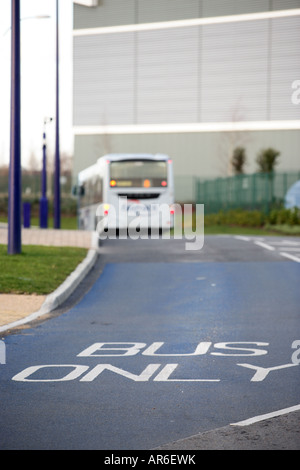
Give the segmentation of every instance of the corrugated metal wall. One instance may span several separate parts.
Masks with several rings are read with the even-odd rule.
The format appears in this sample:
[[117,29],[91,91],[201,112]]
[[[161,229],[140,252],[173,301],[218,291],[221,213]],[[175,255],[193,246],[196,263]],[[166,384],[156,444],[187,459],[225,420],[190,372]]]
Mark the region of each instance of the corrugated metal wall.
[[[101,126],[110,125],[209,122],[300,119],[300,107],[291,103],[292,81],[299,79],[300,61],[300,17],[269,19],[164,29],[74,36],[74,126]],[[281,152],[279,169],[283,171],[299,169],[300,131],[286,131],[178,133],[79,135],[75,136],[74,155],[74,174],[97,160],[101,155],[111,152],[160,152],[169,154],[174,160],[178,201],[190,201],[194,192],[193,177],[227,176],[229,152],[237,145],[245,146],[249,161],[246,171],[255,171],[256,151],[272,145]],[[74,5],[74,29],[145,23],[300,8],[300,0],[100,0],[97,9]]]
[[285,18],[164,29],[136,32],[102,34],[74,37],[74,126],[88,125],[173,123],[281,120],[299,119],[299,110],[291,101],[291,83],[298,77],[300,68],[300,16]]

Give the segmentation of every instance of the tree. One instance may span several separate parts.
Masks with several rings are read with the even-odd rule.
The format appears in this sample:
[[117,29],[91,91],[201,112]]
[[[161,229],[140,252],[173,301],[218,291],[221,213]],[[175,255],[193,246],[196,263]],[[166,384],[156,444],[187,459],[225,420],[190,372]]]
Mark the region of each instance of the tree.
[[258,154],[256,161],[258,165],[258,171],[261,173],[265,180],[267,198],[265,204],[265,210],[267,214],[270,211],[271,205],[273,202],[274,196],[273,198],[274,188],[274,171],[275,167],[278,163],[278,159],[280,152],[272,148],[268,148],[260,151]]
[[258,171],[262,173],[273,173],[275,167],[278,163],[278,157],[280,156],[280,152],[272,148],[268,148],[262,150],[258,153],[256,161],[258,165]]
[[245,148],[241,147],[236,147],[233,152],[233,153],[231,161],[232,167],[235,174],[241,174],[245,173],[243,168],[246,162],[246,153]]
[[[243,147],[247,145],[251,142],[252,138],[249,132],[244,131],[240,130],[236,130],[234,125],[232,130],[228,132],[224,132],[220,133],[219,148],[218,152],[219,154],[218,158],[220,162],[220,167],[219,171],[221,172],[222,176],[232,176],[234,173],[234,169],[232,163],[232,158],[235,147]],[[229,120],[233,123],[238,123],[242,121],[247,121],[247,109],[243,106],[241,98],[238,98],[234,106],[230,109],[229,114]]]

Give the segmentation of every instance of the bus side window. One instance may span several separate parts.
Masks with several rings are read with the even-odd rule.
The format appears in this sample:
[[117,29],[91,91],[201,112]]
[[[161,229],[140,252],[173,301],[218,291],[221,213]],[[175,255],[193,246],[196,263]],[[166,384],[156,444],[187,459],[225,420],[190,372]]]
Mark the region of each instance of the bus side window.
[[82,184],[78,186],[77,191],[79,192],[77,192],[79,199],[79,205],[82,207],[84,207],[88,205],[86,198],[86,191],[85,184]]
[[72,195],[77,196],[77,195],[79,196],[83,196],[85,191],[84,188],[84,186],[82,185],[78,186],[76,185],[72,187]]

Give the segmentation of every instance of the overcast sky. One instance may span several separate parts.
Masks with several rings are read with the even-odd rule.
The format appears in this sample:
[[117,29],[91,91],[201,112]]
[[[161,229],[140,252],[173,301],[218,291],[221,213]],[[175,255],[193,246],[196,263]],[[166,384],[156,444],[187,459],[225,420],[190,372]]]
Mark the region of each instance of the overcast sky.
[[[42,160],[42,145],[43,123],[45,117],[55,117],[55,74],[56,58],[55,54],[56,24],[56,0],[21,0],[21,124],[22,146],[22,166],[26,166],[29,161],[30,153],[35,153],[38,159]],[[72,0],[60,0],[59,4],[60,34],[60,146],[62,152],[72,153],[73,149],[72,126],[72,23],[73,19]],[[10,99],[11,13],[11,0],[0,0],[0,153],[0,166],[9,162],[10,138]],[[54,147],[55,125],[52,123],[47,125],[47,144],[49,155],[53,152]],[[33,18],[40,15],[48,15],[52,18],[44,19]]]

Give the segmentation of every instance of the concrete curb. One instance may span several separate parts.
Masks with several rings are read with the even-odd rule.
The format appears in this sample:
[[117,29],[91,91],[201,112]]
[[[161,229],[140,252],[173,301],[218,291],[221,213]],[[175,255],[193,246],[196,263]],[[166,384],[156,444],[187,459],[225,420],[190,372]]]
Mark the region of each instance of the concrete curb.
[[94,265],[98,257],[98,250],[92,247],[85,258],[57,289],[47,296],[44,302],[39,310],[22,319],[0,327],[0,332],[8,331],[7,330],[30,322],[44,315],[49,313],[59,306],[70,296],[85,277]]
[[219,428],[204,432],[157,447],[153,450],[159,451],[174,450],[172,451],[217,450],[300,450],[299,430],[300,404],[296,406],[273,412]]

